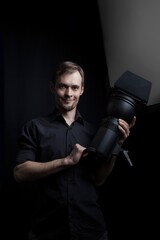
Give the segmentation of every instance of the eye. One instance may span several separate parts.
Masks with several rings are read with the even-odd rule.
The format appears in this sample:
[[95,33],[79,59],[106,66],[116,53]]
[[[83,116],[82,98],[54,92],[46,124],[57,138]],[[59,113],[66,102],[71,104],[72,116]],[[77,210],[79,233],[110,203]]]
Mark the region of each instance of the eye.
[[64,89],[66,87],[64,86],[59,86],[59,89]]
[[63,84],[59,84],[58,87],[60,89],[65,89],[67,87]]
[[79,89],[79,86],[75,85],[73,87],[72,85],[72,90],[76,91],[77,90]]

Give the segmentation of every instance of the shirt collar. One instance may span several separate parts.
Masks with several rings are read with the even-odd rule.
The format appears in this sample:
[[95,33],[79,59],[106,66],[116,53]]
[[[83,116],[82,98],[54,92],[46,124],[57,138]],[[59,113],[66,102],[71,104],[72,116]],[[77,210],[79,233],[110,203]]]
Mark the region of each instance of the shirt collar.
[[[51,119],[54,121],[56,119],[62,120],[63,118],[61,114],[57,108],[55,108],[51,115]],[[76,114],[75,121],[79,122],[80,124],[84,125],[84,121],[82,117],[82,116],[78,110],[77,109]]]

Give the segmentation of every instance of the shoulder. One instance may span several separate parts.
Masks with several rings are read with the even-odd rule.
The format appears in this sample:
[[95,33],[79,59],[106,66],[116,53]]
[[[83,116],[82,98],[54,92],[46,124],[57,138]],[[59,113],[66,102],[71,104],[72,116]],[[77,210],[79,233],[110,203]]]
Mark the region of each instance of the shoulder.
[[29,120],[23,125],[26,126],[35,126],[41,124],[41,125],[49,123],[52,121],[52,116],[53,115],[49,114],[45,116],[36,117]]
[[33,118],[29,120],[25,123],[23,124],[22,129],[23,132],[38,132],[47,127],[51,123],[51,119],[50,115],[46,115],[48,116],[45,116]]

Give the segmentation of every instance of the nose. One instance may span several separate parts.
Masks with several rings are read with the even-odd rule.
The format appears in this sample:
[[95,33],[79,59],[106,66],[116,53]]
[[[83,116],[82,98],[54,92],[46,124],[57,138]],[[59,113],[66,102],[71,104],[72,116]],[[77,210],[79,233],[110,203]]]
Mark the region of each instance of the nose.
[[68,96],[72,96],[72,89],[68,87],[65,92],[65,95]]

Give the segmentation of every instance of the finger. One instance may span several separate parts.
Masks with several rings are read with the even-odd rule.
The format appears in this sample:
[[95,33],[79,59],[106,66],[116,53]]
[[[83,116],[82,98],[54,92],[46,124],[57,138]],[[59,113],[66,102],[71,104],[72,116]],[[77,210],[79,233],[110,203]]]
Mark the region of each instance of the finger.
[[131,123],[129,125],[130,128],[134,126],[136,122],[136,116],[134,116]]

